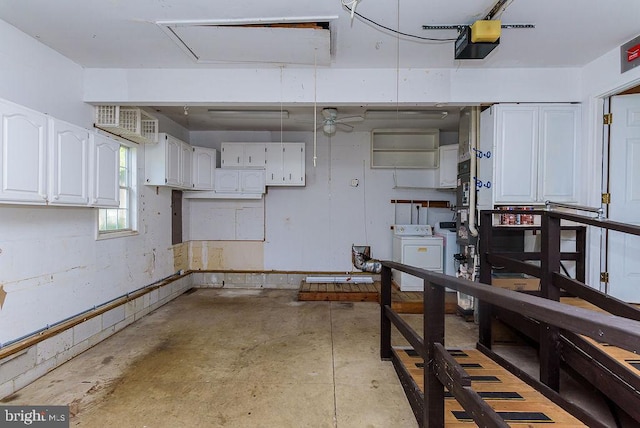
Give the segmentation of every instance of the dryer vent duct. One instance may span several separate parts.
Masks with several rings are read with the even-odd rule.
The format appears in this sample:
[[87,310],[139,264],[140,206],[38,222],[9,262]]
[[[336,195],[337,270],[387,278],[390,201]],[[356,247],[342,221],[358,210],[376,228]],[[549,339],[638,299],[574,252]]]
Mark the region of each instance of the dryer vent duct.
[[370,258],[370,246],[360,246],[352,245],[352,262],[355,267],[363,272],[380,273],[382,269],[382,265],[380,261]]

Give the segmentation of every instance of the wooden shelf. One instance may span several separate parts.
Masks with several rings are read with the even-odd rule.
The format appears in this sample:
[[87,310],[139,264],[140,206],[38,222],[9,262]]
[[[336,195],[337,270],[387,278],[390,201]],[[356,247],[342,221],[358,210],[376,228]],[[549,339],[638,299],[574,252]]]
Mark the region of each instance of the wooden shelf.
[[438,200],[394,200],[392,198],[391,203],[396,204],[411,204],[420,205],[421,207],[434,208],[450,208],[452,204],[448,201]]

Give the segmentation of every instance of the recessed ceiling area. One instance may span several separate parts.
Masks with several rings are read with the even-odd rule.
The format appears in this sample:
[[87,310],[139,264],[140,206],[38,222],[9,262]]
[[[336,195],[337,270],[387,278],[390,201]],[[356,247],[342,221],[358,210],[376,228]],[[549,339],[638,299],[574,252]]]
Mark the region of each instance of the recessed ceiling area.
[[[261,107],[223,106],[148,106],[143,108],[151,114],[162,114],[182,126],[192,131],[269,131],[276,132],[281,131],[312,132],[314,128],[314,106],[293,106],[289,105]],[[316,106],[316,126],[320,127],[323,123],[322,108],[336,108],[338,118],[361,116],[363,120],[349,123],[353,128],[353,132],[368,132],[373,129],[390,128],[414,128],[418,129],[435,128],[445,131],[457,131],[461,106],[423,106],[419,107],[373,106]],[[383,114],[374,114],[370,112],[380,112]],[[226,112],[221,114],[215,112]],[[270,112],[274,114],[264,114]]]
[[329,17],[277,18],[264,18],[232,20],[180,21],[160,21],[156,23],[180,49],[197,63],[251,63],[274,64],[329,65],[331,60],[331,39],[330,22],[338,18],[336,15]]

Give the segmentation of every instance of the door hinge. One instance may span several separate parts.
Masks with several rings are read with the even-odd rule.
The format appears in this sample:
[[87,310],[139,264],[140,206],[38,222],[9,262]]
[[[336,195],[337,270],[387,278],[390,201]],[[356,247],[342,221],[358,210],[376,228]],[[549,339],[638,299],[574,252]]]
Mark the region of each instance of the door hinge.
[[602,195],[601,202],[604,204],[610,204],[611,202],[611,197],[610,193],[603,193]]
[[608,283],[609,281],[609,273],[607,272],[601,272],[600,275],[600,282],[604,283]]
[[612,123],[613,117],[612,113],[608,113],[603,115],[603,124],[606,125],[611,125]]

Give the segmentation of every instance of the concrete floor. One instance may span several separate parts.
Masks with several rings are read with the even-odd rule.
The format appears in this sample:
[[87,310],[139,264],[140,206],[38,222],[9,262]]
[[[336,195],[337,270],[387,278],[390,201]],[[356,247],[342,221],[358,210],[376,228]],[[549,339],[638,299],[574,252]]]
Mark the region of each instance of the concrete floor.
[[[180,297],[2,401],[7,404],[71,405],[71,426],[186,427],[417,427],[416,422],[391,363],[379,360],[379,306],[375,303],[296,302],[296,290],[200,289]],[[469,340],[466,326],[462,322],[461,329],[465,341]],[[395,336],[394,343],[402,342]]]
[[[296,290],[198,289],[181,296],[2,401],[14,405],[70,405],[71,426],[102,427],[111,426],[136,427],[416,427],[416,421],[391,363],[379,360],[379,306],[375,303],[296,302]],[[445,345],[465,349],[474,349],[477,338],[477,326],[454,315],[447,315]],[[518,356],[518,348],[508,347],[502,355],[535,371],[535,355]],[[404,315],[405,319],[421,334],[422,315]],[[392,337],[392,345],[406,345],[404,340],[395,330]],[[590,409],[603,405],[578,397]]]

